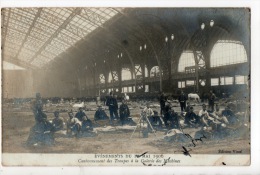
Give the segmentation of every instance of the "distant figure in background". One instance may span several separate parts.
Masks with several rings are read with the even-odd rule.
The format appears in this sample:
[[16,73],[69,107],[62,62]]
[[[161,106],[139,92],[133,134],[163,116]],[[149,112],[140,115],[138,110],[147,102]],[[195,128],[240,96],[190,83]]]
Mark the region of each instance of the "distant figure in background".
[[130,113],[127,103],[126,105],[126,100],[122,100],[122,104],[120,106],[119,111],[121,124],[124,125],[125,123],[125,122],[130,115]]
[[182,112],[185,110],[186,106],[187,97],[185,93],[182,91],[181,92],[181,93],[178,99],[180,104],[181,109],[181,113]]
[[109,108],[110,114],[110,118],[111,124],[113,120],[117,120],[119,119],[118,114],[118,106],[117,99],[116,99],[114,94],[111,92],[110,91],[110,96],[107,100],[106,104]]
[[54,114],[55,117],[52,121],[53,128],[54,132],[61,130],[64,128],[64,120],[61,116],[60,118],[59,111],[55,111]]
[[78,120],[82,122],[83,121],[83,117],[86,116],[85,112],[84,112],[82,107],[81,106],[75,116]]
[[128,102],[130,99],[129,94],[128,96],[125,92],[124,94],[124,98],[122,98],[126,101],[124,102]]
[[167,100],[165,96],[164,92],[161,92],[161,94],[159,99],[160,105],[160,110],[161,108],[160,113],[162,116],[165,112],[165,104]]
[[214,112],[214,108],[216,97],[212,90],[211,90],[209,94],[208,104],[209,106],[209,110],[212,112]]

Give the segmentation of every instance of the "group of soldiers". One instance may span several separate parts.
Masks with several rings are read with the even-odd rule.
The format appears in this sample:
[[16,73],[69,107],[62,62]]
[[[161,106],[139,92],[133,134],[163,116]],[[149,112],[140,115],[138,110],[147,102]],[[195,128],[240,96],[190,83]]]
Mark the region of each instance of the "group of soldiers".
[[[163,93],[161,93],[160,100],[161,114],[163,117],[164,122],[166,127],[174,128],[179,129],[183,127],[191,127],[196,128],[200,127],[203,129],[210,128],[214,131],[221,132],[222,129],[228,126],[232,126],[236,125],[239,121],[238,117],[237,117],[232,109],[227,105],[224,110],[221,111],[219,106],[216,102],[216,96],[211,90],[209,94],[208,105],[208,110],[206,104],[202,104],[202,108],[197,115],[194,111],[194,108],[190,104],[187,97],[183,91],[182,91],[178,99],[179,103],[180,103],[181,113],[179,114],[173,110],[170,103],[167,103],[167,99]],[[180,124],[182,119],[185,123]]]
[[[79,107],[78,111],[74,116],[74,112],[72,110],[68,112],[69,119],[66,122],[63,117],[61,117],[58,110],[54,112],[54,119],[49,121],[46,114],[43,111],[43,104],[41,96],[38,92],[36,95],[36,99],[33,105],[33,111],[35,119],[35,125],[31,129],[29,137],[27,141],[28,145],[33,145],[39,143],[43,143],[51,146],[54,142],[54,133],[60,131],[64,130],[66,128],[67,135],[72,136],[78,136],[90,131],[93,131],[93,123],[85,113],[83,108]],[[99,105],[95,113],[94,117],[94,121],[103,120],[109,120],[112,125],[116,122],[116,124],[122,124],[120,125],[128,124],[131,120],[130,115],[130,111],[127,104],[125,99],[122,100],[122,103],[119,108],[118,107],[117,100],[115,96],[111,91],[109,98],[107,98],[106,103],[109,109],[110,115],[110,119],[104,110],[103,110],[101,105]],[[118,114],[118,110],[119,109],[119,116]]]

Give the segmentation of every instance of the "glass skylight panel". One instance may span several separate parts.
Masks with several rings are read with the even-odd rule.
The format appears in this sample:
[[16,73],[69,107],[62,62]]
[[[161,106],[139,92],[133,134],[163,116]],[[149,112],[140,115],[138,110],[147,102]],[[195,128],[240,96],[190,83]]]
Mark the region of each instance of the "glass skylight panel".
[[223,40],[219,40],[214,46],[211,52],[211,53],[210,61],[211,67],[215,67],[233,64],[242,63],[247,61],[247,57],[245,49],[241,42],[235,41]]
[[[68,21],[66,21],[76,8],[42,8],[40,15],[36,17],[40,9],[38,8],[12,8],[10,9],[3,9],[2,13],[4,14],[2,19],[3,28],[2,34],[6,37],[4,45],[4,54],[13,57],[17,55],[18,59],[25,60],[29,63],[31,63],[36,66],[43,66],[47,62],[51,60],[66,50],[105,22],[118,12],[110,8],[81,8],[81,13],[76,15]],[[69,23],[65,24],[66,28],[59,28],[65,21]],[[7,18],[10,11],[10,16],[8,25],[7,27]],[[35,55],[40,49],[43,49],[42,53]],[[35,19],[36,19],[33,27],[32,25]],[[56,31],[59,35],[54,35]],[[20,50],[19,55],[17,52]],[[7,30],[4,29],[8,27]],[[30,27],[32,27],[30,31]],[[41,47],[45,46],[45,48]]]

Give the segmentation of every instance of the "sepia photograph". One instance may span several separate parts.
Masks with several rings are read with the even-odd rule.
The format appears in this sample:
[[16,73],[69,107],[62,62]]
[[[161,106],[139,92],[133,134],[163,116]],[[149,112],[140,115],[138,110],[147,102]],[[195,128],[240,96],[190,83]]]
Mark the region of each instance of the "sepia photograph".
[[202,165],[218,166],[229,165],[249,166],[251,162],[251,117],[250,112],[251,84],[250,80],[251,64],[251,9],[245,7],[227,8],[215,7],[201,8],[149,7],[11,7],[1,8],[2,106],[1,116],[2,130],[2,165],[7,166],[157,166]]

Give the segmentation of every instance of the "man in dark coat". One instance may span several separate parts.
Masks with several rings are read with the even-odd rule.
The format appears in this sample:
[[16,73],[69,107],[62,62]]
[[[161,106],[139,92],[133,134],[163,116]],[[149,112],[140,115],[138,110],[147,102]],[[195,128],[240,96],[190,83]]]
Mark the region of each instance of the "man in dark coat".
[[86,116],[85,112],[84,112],[82,107],[80,107],[78,112],[77,112],[75,116],[78,120],[82,122],[83,121],[83,117]]
[[162,92],[159,100],[160,104],[161,111],[160,112],[162,116],[165,112],[165,104],[167,100],[166,99],[164,92]]
[[109,118],[105,112],[102,108],[101,104],[100,106],[99,104],[97,111],[95,112],[94,119],[95,121],[100,120],[105,120]]
[[210,91],[209,96],[208,102],[209,108],[211,112],[214,112],[214,108],[216,97],[214,93],[212,92],[214,91]]
[[185,93],[182,91],[181,92],[181,93],[178,99],[179,103],[180,103],[181,111],[183,112],[185,110],[186,106],[187,97]]
[[112,92],[111,91],[110,96],[107,100],[106,104],[109,108],[110,114],[110,119],[111,123],[114,119],[118,120],[119,119],[118,114],[118,105],[117,100]]
[[185,121],[183,122],[187,125],[189,126],[187,127],[196,127],[200,125],[200,120],[198,116],[193,112],[193,107],[190,107],[189,113],[188,111],[185,116]]
[[119,111],[121,124],[124,125],[127,119],[130,115],[130,111],[129,110],[128,105],[127,105],[125,100],[122,100],[122,104],[120,106]]

